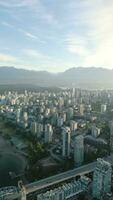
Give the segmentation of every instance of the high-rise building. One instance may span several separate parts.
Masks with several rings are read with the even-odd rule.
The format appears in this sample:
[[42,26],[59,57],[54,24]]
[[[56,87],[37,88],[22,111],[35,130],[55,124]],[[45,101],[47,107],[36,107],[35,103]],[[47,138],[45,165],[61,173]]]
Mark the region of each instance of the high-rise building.
[[64,122],[66,122],[66,118],[67,120],[66,116],[67,118],[66,113],[66,112],[63,112],[61,116],[62,116]]
[[102,104],[101,107],[101,113],[105,113],[107,108],[106,104]]
[[67,111],[67,119],[68,121],[72,119],[74,114],[73,108],[70,107]]
[[41,123],[37,123],[37,138],[40,138],[43,132],[43,124]]
[[72,88],[72,97],[75,97],[75,92],[76,92],[75,88]]
[[110,121],[109,125],[110,129],[110,149],[113,153],[113,121]]
[[78,125],[76,121],[71,120],[70,123],[70,128],[73,133],[75,130],[77,130],[77,127]]
[[93,177],[93,197],[99,199],[100,199],[105,195],[108,193],[110,193],[111,189],[111,180],[112,170],[111,165],[110,163],[103,160],[104,159],[99,158],[98,160],[97,158],[97,165],[94,172]]
[[21,113],[21,109],[19,107],[16,112],[16,120],[18,124],[20,121]]
[[28,114],[29,113],[25,112],[23,114],[23,119],[26,123],[28,119]]
[[45,111],[45,115],[47,118],[50,114],[50,109],[48,108],[47,107]]
[[49,143],[52,142],[52,137],[53,139],[52,135],[53,137],[53,130],[52,125],[48,124],[46,124],[45,127],[45,143]]
[[88,105],[87,106],[87,111],[88,113],[91,112],[92,108],[90,104]]
[[62,127],[64,122],[64,120],[60,115],[57,120],[57,125],[58,127]]
[[57,124],[58,117],[58,113],[56,112],[55,111],[52,115],[51,122],[52,125],[56,126]]
[[37,122],[33,122],[32,121],[31,125],[30,129],[31,127],[31,131],[35,136],[37,132]]
[[98,128],[94,125],[93,124],[91,131],[92,136],[94,137],[98,137],[100,134],[100,128]]
[[71,143],[70,136],[70,128],[68,127],[66,127],[62,129],[62,153],[63,157],[69,157],[70,155],[70,141]]
[[61,96],[58,101],[59,108],[62,108],[60,107],[64,106],[64,100]]
[[88,191],[88,187],[90,182],[90,179],[84,176],[85,177],[82,177],[78,180],[77,181],[75,180],[71,182],[67,183],[65,183],[61,186],[60,187],[49,190],[45,193],[38,194],[37,199],[38,200],[57,200],[72,199],[76,199],[76,196],[81,193],[83,192],[87,192]]
[[75,137],[74,146],[74,158],[75,166],[79,166],[83,163],[84,159],[84,137],[82,135],[78,135]]
[[80,104],[79,109],[80,115],[83,115],[84,113],[84,105],[82,104]]

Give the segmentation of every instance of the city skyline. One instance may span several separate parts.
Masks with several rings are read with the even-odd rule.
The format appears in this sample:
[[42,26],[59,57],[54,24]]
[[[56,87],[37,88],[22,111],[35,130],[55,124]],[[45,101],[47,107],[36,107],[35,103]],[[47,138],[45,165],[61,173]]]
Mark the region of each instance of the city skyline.
[[72,67],[80,66],[85,67],[95,66],[96,67],[102,67],[112,69],[113,67],[112,55],[113,47],[113,31],[112,22],[113,16],[112,12],[113,6],[113,1],[106,2],[105,0],[101,1],[94,0],[90,1],[89,0],[81,1],[77,1],[71,0],[68,2],[58,0],[53,2],[52,0],[47,1],[45,0],[39,1],[41,0],[13,0],[7,1],[0,0],[0,16],[1,14],[0,24],[1,28],[0,33],[0,66],[14,66],[18,68],[22,68],[35,70],[39,71],[42,70],[46,70],[52,72],[61,72]]
[[38,87],[38,88],[34,86],[29,88],[23,85],[18,85],[15,89],[11,86],[1,85],[0,94],[0,199],[4,199],[33,200],[37,199],[44,200],[50,199],[51,200],[78,199],[76,200],[86,199],[90,200],[96,197],[98,200],[103,199],[111,200],[113,196],[113,188],[112,190],[113,178],[112,170],[113,162],[113,136],[113,90],[95,90],[75,88]]

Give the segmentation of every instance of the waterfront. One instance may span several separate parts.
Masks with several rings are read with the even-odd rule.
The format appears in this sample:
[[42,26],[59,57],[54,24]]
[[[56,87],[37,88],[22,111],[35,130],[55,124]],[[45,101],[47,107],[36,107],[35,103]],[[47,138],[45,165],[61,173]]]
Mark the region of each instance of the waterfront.
[[17,175],[17,176],[22,173],[23,173],[26,166],[26,159],[21,155],[19,153],[10,143],[10,141],[6,140],[1,136],[0,137],[0,187],[5,186],[9,186],[7,185],[15,184],[16,186],[18,179],[16,178],[17,179],[12,179],[10,175],[8,174],[11,172],[13,172],[13,174]]

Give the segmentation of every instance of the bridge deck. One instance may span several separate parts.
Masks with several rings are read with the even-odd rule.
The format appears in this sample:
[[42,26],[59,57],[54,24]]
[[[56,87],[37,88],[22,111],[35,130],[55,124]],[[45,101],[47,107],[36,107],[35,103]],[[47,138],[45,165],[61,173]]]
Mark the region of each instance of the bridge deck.
[[[31,183],[27,185],[25,185],[26,190],[26,194],[28,194],[45,188],[62,182],[75,177],[79,175],[82,175],[87,174],[94,171],[94,170],[96,166],[97,161],[93,161],[95,162],[90,163],[74,169],[72,170],[67,171],[63,173],[58,174],[44,179]],[[110,154],[112,155],[102,158],[105,160],[111,163],[112,165],[113,161],[113,153]]]
[[96,161],[89,164],[85,165],[84,165],[80,167],[76,168],[72,170],[70,170],[66,172],[53,176],[37,181],[32,183],[25,186],[26,190],[26,192],[27,194],[37,191],[41,189],[43,189],[52,185],[62,182],[75,177],[79,175],[83,175],[91,172],[94,171],[94,170],[96,166]]

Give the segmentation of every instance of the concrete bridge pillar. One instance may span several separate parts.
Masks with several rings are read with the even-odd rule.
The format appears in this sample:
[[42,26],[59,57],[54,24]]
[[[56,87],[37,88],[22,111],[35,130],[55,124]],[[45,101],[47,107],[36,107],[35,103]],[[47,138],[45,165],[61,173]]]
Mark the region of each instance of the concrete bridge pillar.
[[24,186],[22,181],[19,181],[18,184],[18,186],[21,192],[21,200],[27,200],[26,195],[26,190],[25,186]]

